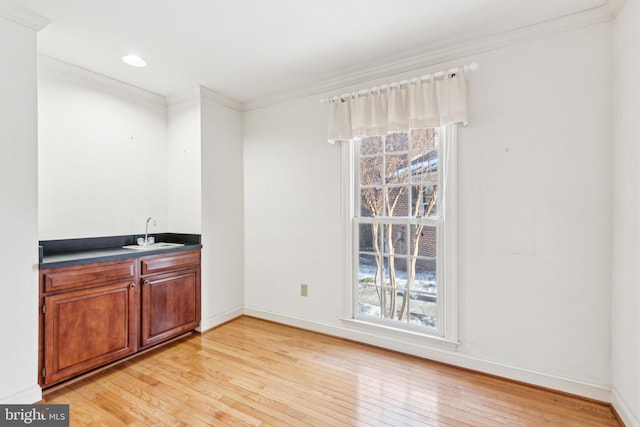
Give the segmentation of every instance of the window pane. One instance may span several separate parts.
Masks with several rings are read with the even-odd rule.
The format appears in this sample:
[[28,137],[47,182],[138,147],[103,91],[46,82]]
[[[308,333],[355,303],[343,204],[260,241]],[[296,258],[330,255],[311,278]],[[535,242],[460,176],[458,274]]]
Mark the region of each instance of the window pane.
[[383,182],[382,166],[383,162],[383,158],[380,156],[376,156],[374,157],[362,157],[360,163],[360,185],[364,186],[381,185]]
[[386,287],[385,292],[384,305],[385,309],[382,313],[382,317],[386,319],[394,319],[399,320],[401,314],[404,301],[404,297],[405,293],[404,288],[400,288]]
[[412,196],[411,205],[412,212],[411,217],[433,217],[438,216],[439,212],[438,199],[438,185],[432,184],[427,185],[416,185],[411,187]]
[[438,179],[438,152],[434,150],[432,151],[412,151],[411,158],[411,179],[413,183],[437,183]]
[[411,132],[411,142],[412,150],[430,151],[438,148],[438,138],[439,134],[437,129],[429,128],[431,129],[413,129]]
[[389,154],[385,156],[385,179],[387,184],[401,184],[408,183],[410,172],[409,154]]
[[[364,252],[373,253],[379,253],[380,243],[381,241],[382,225],[378,224],[359,224],[359,251],[362,257]],[[372,261],[367,258],[363,261],[361,258],[361,262],[369,263]],[[377,239],[373,237],[377,235]]]
[[376,217],[381,216],[383,207],[383,193],[381,188],[362,188],[360,192],[360,217]]
[[408,216],[409,211],[408,202],[408,187],[403,186],[401,187],[387,187],[385,193],[386,195],[384,215],[390,217],[398,217],[396,216],[404,217]]
[[384,285],[396,288],[405,288],[407,281],[407,258],[398,256],[384,256]]
[[[409,283],[411,303],[410,304],[409,323],[425,327],[436,328],[437,316],[437,300],[438,296],[437,279],[437,264],[435,259],[430,259],[412,258],[410,264],[410,270],[413,271],[413,280]],[[412,234],[415,239],[417,231],[422,234],[418,242],[418,255],[423,256],[436,257],[436,227],[428,227],[412,226]],[[411,248],[415,249],[415,245]]]
[[382,275],[382,271],[377,263],[378,257],[371,255],[361,255],[359,256],[358,269],[358,292],[357,296],[359,313],[379,317],[380,315],[380,306],[381,302],[380,293]]
[[407,133],[399,133],[392,133],[386,136],[385,141],[385,148],[386,152],[409,151],[409,137]]
[[[382,315],[386,318],[399,318],[399,312],[400,306],[398,301],[402,299],[407,283],[407,257],[389,256],[384,258],[384,278],[383,285],[386,286],[385,293],[383,296],[383,307],[386,307]],[[400,293],[400,298],[397,297]]]
[[419,225],[411,225],[409,240],[411,254],[415,256],[436,258],[437,254],[437,231],[436,227]]
[[432,302],[418,298],[412,298],[410,301],[410,306],[408,323],[426,327],[435,328],[437,320],[437,306],[435,302]]
[[373,285],[367,284],[358,284],[358,314],[363,315],[367,315],[376,317],[380,317],[380,307],[379,288]]
[[407,238],[407,225],[397,224],[392,225],[388,224],[383,226],[383,230],[384,252],[387,254],[406,255],[408,253]]
[[376,154],[382,154],[383,143],[382,138],[378,136],[374,137],[365,137],[360,140],[360,152],[361,156],[368,156]]
[[[438,290],[437,285],[436,262],[435,260],[413,259],[410,264],[415,273],[413,281],[410,285],[411,290],[423,295],[424,299],[432,299],[434,303],[437,296]],[[413,266],[415,261],[415,268]]]

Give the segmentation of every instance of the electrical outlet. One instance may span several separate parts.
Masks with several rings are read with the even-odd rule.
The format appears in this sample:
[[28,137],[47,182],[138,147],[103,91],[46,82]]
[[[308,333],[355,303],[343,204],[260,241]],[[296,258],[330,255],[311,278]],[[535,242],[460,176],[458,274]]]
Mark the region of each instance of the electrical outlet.
[[308,295],[308,285],[306,284],[301,284],[300,287],[300,295],[304,297],[307,297]]

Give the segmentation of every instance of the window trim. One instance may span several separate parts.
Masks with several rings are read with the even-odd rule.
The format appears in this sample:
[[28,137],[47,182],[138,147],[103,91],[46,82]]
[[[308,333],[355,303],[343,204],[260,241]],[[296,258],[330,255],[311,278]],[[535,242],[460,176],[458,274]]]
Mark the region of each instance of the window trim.
[[345,284],[343,298],[343,324],[353,329],[379,331],[381,335],[388,335],[389,331],[395,331],[399,337],[427,339],[433,344],[451,349],[458,344],[457,236],[457,124],[440,127],[443,148],[439,153],[445,166],[446,179],[442,180],[444,184],[442,220],[443,224],[439,229],[439,238],[442,237],[441,251],[443,256],[438,256],[438,265],[441,270],[443,286],[439,286],[442,303],[439,308],[439,322],[443,322],[440,331],[441,335],[408,327],[395,327],[387,322],[371,322],[357,317],[355,292],[358,273],[355,269],[358,253],[355,243],[357,235],[357,224],[354,220],[356,183],[355,146],[351,141],[342,143],[342,208],[345,224],[345,246],[347,253],[345,269]]

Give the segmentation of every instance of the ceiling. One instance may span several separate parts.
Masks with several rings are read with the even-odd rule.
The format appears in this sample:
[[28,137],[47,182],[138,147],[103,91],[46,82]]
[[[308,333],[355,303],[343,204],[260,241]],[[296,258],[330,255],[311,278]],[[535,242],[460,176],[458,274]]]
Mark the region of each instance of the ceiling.
[[[160,95],[167,96],[201,85],[237,102],[245,103],[299,89],[436,50],[454,46],[602,6],[607,0],[257,0],[191,0],[187,1],[129,0],[13,0],[52,21],[38,36],[39,52],[58,59],[119,80]],[[132,52],[148,60],[147,68],[134,68],[124,64],[120,57]]]

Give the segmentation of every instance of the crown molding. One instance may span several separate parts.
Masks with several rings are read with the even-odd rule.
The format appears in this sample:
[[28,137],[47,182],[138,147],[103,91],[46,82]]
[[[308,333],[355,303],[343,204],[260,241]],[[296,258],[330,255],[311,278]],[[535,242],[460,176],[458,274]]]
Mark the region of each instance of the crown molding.
[[10,21],[24,26],[36,31],[36,32],[41,30],[50,24],[51,20],[38,14],[29,9],[10,1],[4,0],[0,0],[0,16]]
[[221,105],[225,106],[229,108],[241,112],[245,110],[243,104],[237,101],[219,94],[216,92],[204,86],[200,86],[200,92],[202,97],[209,100]]
[[96,84],[116,91],[122,95],[149,102],[166,106],[166,99],[162,96],[131,85],[123,82],[89,70],[40,53],[38,55],[38,66],[44,68],[58,72],[82,80],[91,84]]
[[170,95],[166,97],[166,102],[167,106],[172,106],[191,100],[200,98],[200,87],[198,86]]
[[616,18],[617,16],[624,6],[626,2],[626,0],[608,0],[606,5],[610,13],[613,18]]
[[165,97],[131,85],[121,81],[63,61],[53,57],[40,53],[38,56],[38,66],[86,81],[90,83],[108,87],[116,90],[122,94],[165,106],[172,106],[193,99],[205,98],[216,103],[241,112],[244,111],[242,104],[232,99],[219,94],[212,90],[203,86],[196,87]]
[[577,29],[610,21],[614,19],[609,4],[624,2],[624,0],[610,0],[607,4],[577,13],[551,20],[473,40],[468,40],[455,44],[439,46],[432,46],[425,51],[408,55],[404,58],[382,65],[365,67],[339,77],[318,82],[296,90],[282,92],[269,96],[248,101],[243,104],[244,112],[308,96],[317,95],[355,85],[361,84],[379,79],[390,78],[399,74],[458,60],[474,55]]
[[229,108],[240,112],[244,111],[242,104],[232,99],[219,94],[216,92],[204,86],[199,86],[189,89],[170,95],[166,97],[166,102],[168,106],[172,106],[184,102],[194,99],[204,98]]

